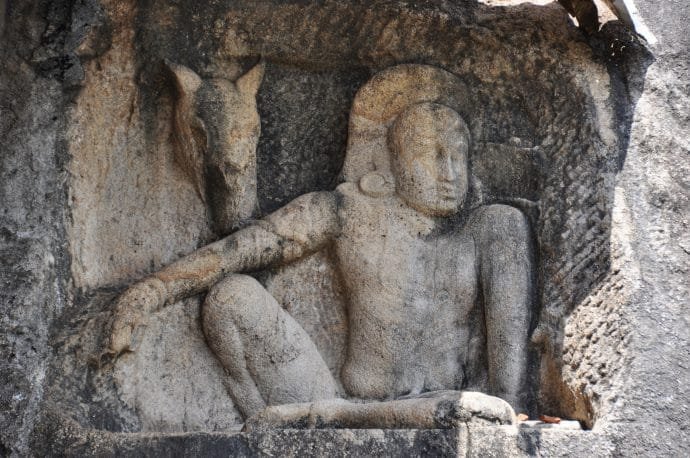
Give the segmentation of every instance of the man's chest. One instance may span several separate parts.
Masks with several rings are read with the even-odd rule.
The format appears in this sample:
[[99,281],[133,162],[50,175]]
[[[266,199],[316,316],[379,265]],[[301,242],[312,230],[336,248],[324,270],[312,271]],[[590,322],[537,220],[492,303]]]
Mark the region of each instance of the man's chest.
[[461,231],[442,235],[422,234],[391,221],[364,228],[360,226],[351,232],[343,234],[336,244],[341,269],[355,295],[368,294],[390,303],[413,311],[437,310],[441,308],[468,308],[473,305],[477,294],[477,274],[474,241]]
[[466,308],[474,304],[478,280],[475,259],[474,242],[461,234],[434,237],[416,241],[414,248],[409,256],[409,267],[404,284],[399,285],[406,292],[406,306],[421,308]]

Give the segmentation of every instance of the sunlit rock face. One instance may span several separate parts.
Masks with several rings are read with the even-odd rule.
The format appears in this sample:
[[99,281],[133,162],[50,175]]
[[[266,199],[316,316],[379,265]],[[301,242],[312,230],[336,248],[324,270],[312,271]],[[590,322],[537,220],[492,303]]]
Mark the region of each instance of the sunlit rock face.
[[[359,454],[433,450],[443,454],[562,453],[579,444],[593,454],[684,454],[688,376],[688,336],[683,311],[687,296],[687,143],[688,133],[687,40],[682,30],[689,11],[638,2],[635,20],[645,19],[646,43],[624,24],[632,2],[613,2],[431,1],[425,2],[93,1],[0,4],[3,58],[0,130],[3,139],[1,232],[2,375],[0,451],[19,454],[60,453],[211,453],[217,446],[240,454],[330,452],[330,443]],[[562,427],[515,426],[515,413],[560,416]],[[324,430],[288,432],[287,427]]]

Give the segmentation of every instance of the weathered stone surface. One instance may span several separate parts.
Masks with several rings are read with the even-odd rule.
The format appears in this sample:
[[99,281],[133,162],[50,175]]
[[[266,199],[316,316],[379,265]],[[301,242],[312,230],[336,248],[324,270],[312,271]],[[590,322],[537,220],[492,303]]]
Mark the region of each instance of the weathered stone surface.
[[198,456],[221,457],[232,456],[243,457],[284,456],[288,457],[311,456],[355,457],[360,456],[384,457],[389,456],[464,456],[463,447],[466,441],[467,430],[317,430],[283,429],[265,433],[201,433],[179,434],[125,434],[119,433],[70,431],[51,436],[54,440],[52,450],[61,455],[68,456]]
[[[539,319],[530,368],[538,411],[582,420],[593,432],[475,430],[467,433],[471,452],[478,455],[687,455],[690,341],[687,319],[688,230],[689,40],[685,30],[690,10],[677,2],[636,1],[641,16],[658,41],[646,48],[622,25],[611,21],[587,37],[580,33],[557,6],[483,6],[472,2],[266,2],[28,2],[2,2],[0,96],[2,149],[0,319],[0,454],[46,454],[47,426],[72,429],[70,417],[85,429],[56,441],[53,453],[162,455],[177,452],[213,454],[219,447],[251,455],[262,450],[235,436],[201,433],[168,437],[157,432],[224,430],[240,419],[217,376],[223,372],[203,343],[197,299],[177,303],[152,318],[136,352],[121,358],[114,367],[101,355],[112,302],[122,287],[213,240],[211,219],[187,174],[174,162],[173,119],[175,92],[163,58],[189,67],[205,79],[221,73],[233,82],[264,57],[267,71],[256,101],[262,124],[258,147],[258,197],[263,216],[305,192],[334,189],[345,155],[348,111],[356,90],[378,70],[403,62],[440,66],[462,77],[472,87],[466,118],[473,138],[487,153],[473,155],[473,203],[517,205],[528,217],[537,243]],[[334,374],[343,363],[347,330],[339,290],[324,280],[339,275],[325,253],[298,265],[256,275],[308,333]],[[403,454],[425,437],[446,455],[459,450],[427,432],[366,432],[353,446],[341,431],[277,431],[252,440],[270,450],[331,453],[335,450]],[[65,418],[47,417],[52,408],[64,412]],[[335,332],[324,332],[317,323],[328,323]]]
[[536,456],[553,457],[573,457],[586,455],[600,457],[616,456],[620,451],[606,435],[594,432],[572,431],[553,429],[544,429],[524,427],[478,427],[469,429],[465,457],[532,457]]
[[69,456],[238,456],[242,457],[267,456],[323,456],[346,457],[369,456],[407,456],[416,457],[439,456],[449,457],[562,456],[615,456],[617,452],[609,437],[595,432],[572,431],[555,428],[545,429],[509,426],[463,427],[457,429],[397,430],[356,429],[277,429],[270,432],[239,433],[129,434],[64,429],[51,435],[54,453]]
[[67,290],[69,263],[65,231],[67,146],[61,133],[66,127],[64,113],[70,90],[83,70],[71,49],[87,29],[77,21],[67,30],[64,24],[72,24],[73,15],[81,14],[98,22],[98,13],[90,2],[74,8],[66,2],[17,2],[10,6],[2,2],[0,54],[3,64],[0,74],[0,355],[0,454],[29,454],[32,430],[43,415],[42,402],[49,368],[51,324],[69,307]]
[[[104,4],[109,14],[108,23],[112,30],[110,46],[99,56],[85,63],[86,73],[75,103],[70,106],[65,140],[69,145],[70,197],[72,201],[68,228],[72,276],[75,288],[88,291],[93,288],[117,285],[126,279],[146,271],[153,265],[170,262],[180,254],[195,249],[200,241],[212,238],[204,204],[200,205],[194,182],[186,178],[186,170],[175,165],[176,149],[171,137],[173,95],[161,106],[156,120],[148,120],[141,94],[137,89],[134,21],[136,17],[134,3],[115,2],[111,5]],[[161,229],[154,234],[149,234],[152,224]]]

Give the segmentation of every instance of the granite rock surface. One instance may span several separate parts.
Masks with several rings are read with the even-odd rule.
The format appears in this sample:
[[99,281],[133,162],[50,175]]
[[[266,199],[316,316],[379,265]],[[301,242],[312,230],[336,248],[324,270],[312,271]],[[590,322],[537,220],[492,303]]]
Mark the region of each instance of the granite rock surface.
[[[620,21],[605,22],[598,31],[578,29],[560,6],[471,1],[377,2],[188,1],[1,1],[0,145],[0,455],[168,455],[172,453],[239,456],[325,454],[357,455],[572,456],[685,456],[689,451],[690,324],[688,320],[690,116],[689,6],[678,2],[635,1],[640,18],[656,39],[647,43]],[[471,159],[474,203],[515,205],[528,216],[537,249],[538,276],[529,371],[533,414],[546,413],[580,421],[589,431],[535,430],[509,426],[446,430],[282,430],[239,434],[242,419],[221,381],[223,369],[206,346],[200,323],[199,297],[173,304],[152,318],[138,350],[114,362],[103,353],[112,300],[129,284],[217,238],[212,217],[189,176],[175,159],[174,114],[176,91],[165,60],[183,64],[207,80],[220,75],[234,81],[264,59],[266,71],[255,102],[262,126],[257,148],[257,218],[267,214],[306,192],[332,190],[340,182],[348,135],[348,118],[355,91],[376,72],[399,63],[420,63],[444,67],[472,87],[463,115],[478,149]],[[348,330],[342,281],[327,249],[294,265],[257,273],[256,277],[314,340],[329,369],[336,375],[343,363]]]

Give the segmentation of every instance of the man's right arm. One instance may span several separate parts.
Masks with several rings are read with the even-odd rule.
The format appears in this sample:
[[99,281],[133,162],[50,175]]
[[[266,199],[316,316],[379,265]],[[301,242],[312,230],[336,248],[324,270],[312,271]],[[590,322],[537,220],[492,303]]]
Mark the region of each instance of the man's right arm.
[[116,300],[110,340],[110,351],[115,354],[131,348],[134,330],[146,320],[146,316],[163,306],[207,290],[228,273],[249,272],[294,261],[318,250],[339,234],[340,227],[338,219],[337,196],[332,192],[314,192],[299,197],[267,217],[216,242],[208,245],[186,256],[130,287]]
[[340,232],[337,217],[337,199],[333,192],[314,192],[299,197],[280,209],[248,227],[244,228],[181,259],[153,275],[165,285],[167,304],[206,290],[228,273],[257,271],[274,265],[288,263],[320,249]]

